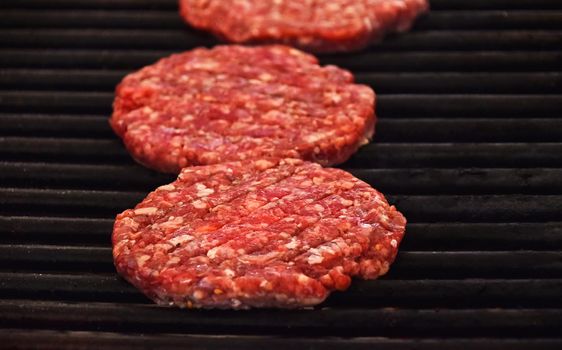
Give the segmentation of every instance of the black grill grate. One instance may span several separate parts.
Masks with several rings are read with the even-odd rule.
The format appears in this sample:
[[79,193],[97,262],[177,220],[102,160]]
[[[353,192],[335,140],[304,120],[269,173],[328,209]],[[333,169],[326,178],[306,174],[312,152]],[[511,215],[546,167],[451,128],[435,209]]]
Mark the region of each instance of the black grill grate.
[[132,206],[155,186],[171,181],[171,176],[153,173],[133,163],[107,124],[114,86],[123,75],[170,53],[216,42],[210,36],[189,30],[176,15],[176,0],[3,0],[0,7],[0,347],[54,349],[112,347],[122,349],[145,347],[174,348],[298,348],[459,349],[558,349],[562,347],[562,69],[562,2],[555,0],[432,0],[433,13],[418,23],[415,30],[362,53],[321,57],[324,63],[333,63],[353,70],[359,81],[373,86],[379,95],[378,112],[380,119],[375,140],[342,166],[381,190],[407,215],[410,224],[398,258],[388,275],[375,282],[357,281],[348,292],[336,294],[317,310],[190,311],[156,307],[114,274],[109,237],[115,213]]

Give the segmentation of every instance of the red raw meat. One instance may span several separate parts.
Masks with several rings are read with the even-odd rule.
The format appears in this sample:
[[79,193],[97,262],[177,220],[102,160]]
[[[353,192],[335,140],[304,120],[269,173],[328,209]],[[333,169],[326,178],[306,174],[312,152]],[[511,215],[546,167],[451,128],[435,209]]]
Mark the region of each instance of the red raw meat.
[[314,52],[327,52],[354,51],[365,47],[371,43],[380,40],[388,33],[407,31],[418,16],[430,8],[427,0],[250,0],[180,0],[180,12],[185,21],[196,28],[209,31],[222,39],[235,43],[284,43]]
[[387,272],[396,255],[398,247],[404,233],[406,220],[394,207],[389,205],[382,194],[345,171],[295,159],[273,159],[272,158],[184,168],[175,182],[158,188],[137,206],[118,215],[113,230],[113,256],[118,272],[157,303],[182,307],[229,308],[270,307],[293,308],[315,305],[322,302],[332,290],[346,290],[354,276],[366,279],[373,279]]
[[374,108],[375,94],[369,86],[354,84],[352,73],[334,66],[320,66],[315,57],[286,46],[247,47],[232,45],[209,49],[201,48],[168,57],[127,76],[117,88],[111,125],[136,160],[148,167],[164,172],[177,173],[186,166],[211,164],[264,157],[283,157],[300,158],[328,165],[344,162],[373,135],[375,120]]

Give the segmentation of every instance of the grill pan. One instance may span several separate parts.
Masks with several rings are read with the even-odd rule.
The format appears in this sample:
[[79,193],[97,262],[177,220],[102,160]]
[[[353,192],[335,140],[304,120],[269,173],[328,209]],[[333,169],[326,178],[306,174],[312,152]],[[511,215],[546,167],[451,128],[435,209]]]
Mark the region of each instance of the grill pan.
[[178,17],[175,0],[5,0],[0,3],[0,271],[0,348],[80,349],[197,348],[245,349],[250,347],[328,349],[340,348],[359,349],[561,349],[562,345],[562,2],[554,0],[432,0],[432,13],[418,22],[412,33],[390,38],[380,45],[356,54],[321,56],[322,64],[336,64],[354,71],[358,81],[372,86],[378,94],[379,123],[374,141],[362,149],[342,166],[384,193],[410,220],[397,260],[388,275],[376,281],[356,281],[347,292],[335,294],[315,310],[190,311],[157,307],[116,275],[112,263],[110,239],[114,214],[133,206],[152,189],[172,180],[172,176],[154,173],[134,163],[108,126],[114,87],[124,75],[173,52],[216,44],[211,36],[188,29]]

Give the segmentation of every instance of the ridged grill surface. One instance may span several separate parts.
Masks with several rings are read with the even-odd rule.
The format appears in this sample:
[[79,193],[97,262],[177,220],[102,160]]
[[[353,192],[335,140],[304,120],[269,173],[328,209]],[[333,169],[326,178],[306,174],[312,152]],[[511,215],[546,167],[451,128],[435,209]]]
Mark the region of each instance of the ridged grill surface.
[[189,311],[157,307],[117,276],[112,263],[110,237],[115,214],[134,205],[152,189],[171,180],[171,176],[154,173],[134,163],[107,124],[115,85],[123,76],[168,54],[216,42],[211,36],[188,29],[177,16],[176,0],[5,0],[0,2],[0,261],[0,347],[51,349],[112,347],[121,349],[190,347],[236,349],[257,348],[444,349],[562,349],[562,45],[562,2],[555,0],[432,0],[432,13],[420,21],[411,33],[387,39],[383,44],[357,54],[323,56],[320,60],[353,70],[359,82],[371,85],[377,91],[379,121],[375,141],[362,149],[342,167],[381,190],[410,219],[406,236],[391,273],[377,281],[356,281],[348,292],[335,294],[316,310]]

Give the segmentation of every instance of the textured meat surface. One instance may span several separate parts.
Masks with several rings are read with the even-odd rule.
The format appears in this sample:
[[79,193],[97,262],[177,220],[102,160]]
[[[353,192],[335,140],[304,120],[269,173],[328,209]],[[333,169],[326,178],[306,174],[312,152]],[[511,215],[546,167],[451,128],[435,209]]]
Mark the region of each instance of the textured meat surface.
[[373,135],[375,120],[374,108],[375,96],[371,88],[353,83],[353,76],[348,71],[332,66],[320,66],[316,58],[290,47],[276,45],[251,48],[234,45],[206,49],[202,48],[171,56],[126,77],[117,88],[111,124],[116,133],[122,137],[127,148],[135,159],[146,166],[163,172],[178,173],[184,167],[266,157],[291,157],[314,161],[324,165],[331,165],[343,162]]
[[226,1],[222,0],[180,0],[180,12],[185,21],[196,28],[209,31],[221,38],[234,43],[284,43],[315,52],[332,52],[357,50],[383,38],[386,33],[401,32],[408,30],[418,16],[429,9],[428,0],[243,0]]
[[113,252],[115,265],[120,274],[158,303],[182,307],[229,308],[272,307],[292,308],[315,305],[322,302],[332,290],[346,290],[353,276],[371,280],[385,273],[394,259],[405,229],[405,219],[394,207],[389,205],[382,194],[345,171],[295,159],[273,159],[272,158],[184,168],[175,182],[158,188],[136,207],[117,215],[113,233]]

